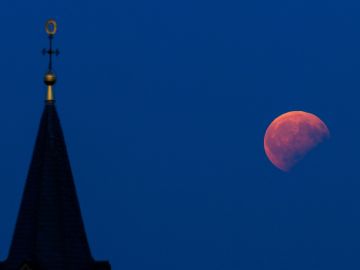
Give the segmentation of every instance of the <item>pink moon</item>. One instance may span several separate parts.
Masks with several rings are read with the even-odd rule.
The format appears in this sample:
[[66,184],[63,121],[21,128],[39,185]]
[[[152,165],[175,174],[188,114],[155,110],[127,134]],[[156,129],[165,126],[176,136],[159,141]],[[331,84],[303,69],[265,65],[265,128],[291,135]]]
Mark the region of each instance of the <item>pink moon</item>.
[[281,170],[286,172],[289,171],[313,149],[331,136],[328,128],[322,120],[313,114],[301,111],[291,111],[281,115],[271,122],[271,123],[267,129],[264,138],[264,147],[266,155],[272,163],[274,165]]

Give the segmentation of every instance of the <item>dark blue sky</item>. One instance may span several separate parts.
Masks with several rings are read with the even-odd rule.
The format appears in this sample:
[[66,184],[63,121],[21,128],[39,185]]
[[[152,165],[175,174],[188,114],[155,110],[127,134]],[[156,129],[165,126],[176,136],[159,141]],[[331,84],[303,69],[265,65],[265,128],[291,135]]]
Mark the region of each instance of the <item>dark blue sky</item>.
[[[108,1],[31,1],[3,0],[0,5],[0,127],[0,258],[7,255],[42,110],[45,91],[42,81],[48,60],[39,53],[48,44],[43,25],[52,16],[58,21],[59,30],[54,44],[62,51],[54,65],[59,79],[56,88],[57,106],[62,122],[87,232],[94,256],[99,259],[109,259],[114,269],[199,270],[279,270],[360,269],[360,233],[359,109],[360,87],[360,1],[267,1],[263,0],[241,1],[156,0]],[[328,126],[332,136],[330,141],[311,155],[290,173],[284,174],[271,165],[263,152],[263,135],[268,124],[278,115],[289,110],[304,110],[318,115]]]

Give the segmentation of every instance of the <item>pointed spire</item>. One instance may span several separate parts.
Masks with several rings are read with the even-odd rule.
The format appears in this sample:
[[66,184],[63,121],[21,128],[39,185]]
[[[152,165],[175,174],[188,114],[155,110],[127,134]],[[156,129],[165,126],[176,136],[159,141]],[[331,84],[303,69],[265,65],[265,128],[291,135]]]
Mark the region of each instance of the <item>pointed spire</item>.
[[48,93],[41,121],[28,174],[12,241],[7,259],[0,263],[0,270],[39,269],[62,270],[82,270],[86,269],[95,270],[111,270],[110,262],[106,261],[96,261],[92,256],[82,218],[81,212],[64,137],[56,108],[51,87],[55,84],[56,78],[52,70],[52,55],[59,52],[52,50],[52,39],[56,31],[56,22],[50,19],[45,27],[50,40],[50,48],[44,52],[49,54],[49,68],[43,80],[48,87]]
[[49,41],[49,48],[47,49],[43,49],[43,55],[48,54],[49,57],[48,70],[44,77],[44,82],[47,86],[47,89],[46,102],[51,103],[55,101],[53,90],[53,86],[56,82],[56,76],[54,72],[53,71],[53,55],[59,55],[59,51],[58,49],[54,50],[53,47],[53,38],[57,31],[57,24],[55,20],[51,19],[47,21],[45,26],[45,30],[48,35]]

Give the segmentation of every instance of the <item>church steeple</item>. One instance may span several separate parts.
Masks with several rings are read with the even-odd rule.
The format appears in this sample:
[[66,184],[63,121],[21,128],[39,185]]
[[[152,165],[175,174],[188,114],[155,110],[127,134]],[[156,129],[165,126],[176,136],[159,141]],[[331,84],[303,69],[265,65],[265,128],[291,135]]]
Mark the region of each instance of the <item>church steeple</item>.
[[[49,75],[52,70],[51,62],[45,79],[48,89],[44,110],[41,118],[40,125],[22,199],[8,258],[0,264],[0,270],[35,270],[39,269],[54,270],[111,270],[110,264],[106,261],[95,261],[91,254],[83,222],[65,142],[52,91],[52,87],[55,82],[55,75]],[[51,44],[48,52],[50,56],[50,62],[53,52]],[[56,32],[56,22],[54,26]]]

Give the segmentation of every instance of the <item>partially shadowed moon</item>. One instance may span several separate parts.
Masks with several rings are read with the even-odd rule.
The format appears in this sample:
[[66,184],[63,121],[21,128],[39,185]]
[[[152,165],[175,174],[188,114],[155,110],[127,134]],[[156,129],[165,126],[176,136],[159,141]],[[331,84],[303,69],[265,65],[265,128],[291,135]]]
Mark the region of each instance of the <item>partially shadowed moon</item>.
[[275,166],[284,171],[289,171],[308,153],[318,145],[330,136],[328,128],[322,120],[313,114],[301,111],[292,111],[281,115],[274,120],[269,126],[266,131],[264,139],[264,146],[266,154],[269,159]]

